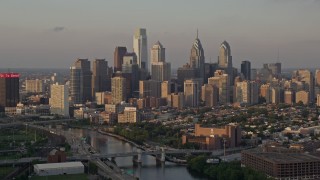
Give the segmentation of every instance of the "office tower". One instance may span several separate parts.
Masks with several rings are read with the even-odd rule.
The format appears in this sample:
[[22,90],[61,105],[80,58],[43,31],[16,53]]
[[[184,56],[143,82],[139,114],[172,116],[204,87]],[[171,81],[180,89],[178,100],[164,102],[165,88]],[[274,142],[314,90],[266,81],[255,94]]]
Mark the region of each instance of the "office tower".
[[153,45],[153,47],[151,49],[151,63],[158,62],[165,62],[165,49],[162,44],[158,41]]
[[69,94],[69,88],[67,85],[63,85],[53,84],[50,89],[51,95],[51,97],[49,101],[50,106],[50,110],[51,114],[55,114],[60,115],[65,117],[69,117],[69,100],[68,102]]
[[191,67],[196,69],[197,71],[197,78],[201,78],[204,83],[205,79],[204,81],[205,73],[205,62],[204,51],[200,40],[198,37],[198,33],[197,31],[197,36],[195,40],[191,49],[190,60],[190,65]]
[[81,68],[80,68],[73,66],[71,67],[70,68],[70,93],[71,101],[75,104],[77,104],[82,103],[83,95],[83,83],[82,72]]
[[250,88],[251,100],[251,105],[254,105],[259,103],[259,84],[257,82],[253,81],[250,82],[250,86],[251,90]]
[[309,95],[311,94],[307,91],[301,90],[303,91],[300,91],[296,92],[296,97],[295,102],[297,103],[301,102],[305,105],[308,105],[310,101],[308,100],[310,100]]
[[172,93],[171,96],[171,107],[179,109],[183,109],[181,108],[185,107],[184,98],[184,93],[182,92],[178,92],[180,93]]
[[151,79],[162,82],[163,81],[170,81],[171,77],[171,64],[166,62],[153,62],[151,66],[152,76],[151,74]]
[[283,90],[279,87],[271,87],[271,103],[274,104],[278,104],[284,102],[282,101],[283,97]]
[[274,76],[278,78],[281,76],[281,63],[271,63],[267,64],[267,66],[271,71]]
[[183,91],[183,85],[185,80],[188,79],[193,79],[197,77],[197,71],[196,69],[191,67],[189,64],[185,64],[185,65],[182,66],[184,67],[179,67],[177,71],[177,82],[179,87],[180,85],[180,88],[178,88],[179,91]]
[[251,80],[251,62],[249,61],[242,61],[241,66],[241,72],[243,75],[246,81],[247,80]]
[[317,94],[317,106],[320,107],[320,94]]
[[114,53],[114,69],[115,73],[117,71],[122,71],[123,57],[127,52],[127,48],[125,47],[116,47]]
[[160,98],[161,96],[161,83],[160,81],[150,80],[142,80],[144,81],[139,81],[139,91],[140,95],[139,96],[140,98],[153,97]]
[[151,71],[152,73],[151,78],[154,80],[161,81],[170,81],[171,77],[171,64],[166,62],[165,61],[165,47],[164,49],[162,45],[159,41],[152,47],[151,52],[152,59],[151,64]]
[[148,71],[148,59],[147,40],[146,29],[140,28],[138,29],[136,29],[134,34],[133,41],[133,50],[137,56],[137,62],[140,68]]
[[251,69],[250,74],[250,79],[252,80],[256,80],[257,78],[258,70],[256,69]]
[[199,105],[200,99],[200,95],[201,85],[200,80],[196,79],[188,79],[190,80],[185,80],[184,85],[184,92],[185,102],[185,106],[190,107],[198,107]]
[[315,86],[320,86],[320,69],[317,69],[315,72]]
[[[314,102],[314,92],[315,88],[314,83],[314,77],[312,72],[308,70],[304,69],[300,69],[293,72],[293,82],[302,82],[304,83],[303,87],[305,87],[302,89],[309,92],[309,102]],[[302,90],[301,88],[300,90]]]
[[134,92],[139,90],[139,67],[137,63],[137,58],[135,53],[127,53],[123,56],[122,73],[131,75],[130,76],[131,82],[131,89],[130,94],[132,94]]
[[202,87],[201,93],[201,97],[202,101],[206,102],[205,103],[205,106],[210,107],[217,106],[218,104],[219,91],[217,87],[210,84],[204,84]]
[[6,106],[7,107],[16,107],[16,106],[19,101],[19,76],[21,76],[17,73],[0,73],[0,112],[4,112]]
[[26,85],[26,92],[29,93],[41,93],[45,92],[45,90],[43,80],[36,79],[34,80],[27,80],[25,81]]
[[228,74],[231,73],[232,69],[232,61],[231,50],[230,46],[228,42],[224,41],[220,46],[219,52],[218,63],[219,67],[223,69],[225,69]]
[[292,90],[288,89],[284,91],[284,103],[287,104],[291,105],[295,102],[295,98],[294,93]]
[[260,87],[259,97],[264,98],[266,102],[267,103],[271,103],[271,89],[270,84],[262,84]]
[[170,84],[170,82],[168,81],[164,81],[162,82],[161,83],[161,98],[165,98],[167,99],[171,93]]
[[[77,97],[82,99],[79,99],[75,98],[76,100],[80,100],[78,101],[74,101],[77,103],[84,103],[92,100],[92,90],[91,85],[92,87],[91,81],[92,83],[92,78],[90,66],[90,61],[87,59],[77,59],[74,65],[71,69],[71,71],[73,71],[74,70],[78,72],[76,74],[75,72],[71,72],[71,80],[70,79],[71,88],[74,88],[71,86],[75,86],[74,84],[80,83],[80,87],[78,90],[74,90],[79,92],[75,94],[81,93],[81,95]],[[79,76],[81,77],[72,77],[75,75]],[[72,82],[73,80],[77,80],[77,82]],[[74,96],[74,94],[71,94],[71,96]],[[76,69],[77,69],[79,70],[75,70]],[[79,73],[80,70],[80,75]],[[80,82],[79,80],[80,78]]]
[[250,82],[248,81],[244,81],[242,82],[238,82],[235,84],[236,88],[235,94],[235,102],[246,105],[251,105],[251,94],[250,89],[251,91]]
[[64,80],[62,76],[60,75],[62,74],[54,73],[53,74],[51,77],[51,82],[49,83],[53,84],[57,84],[56,83],[60,84],[64,84]]
[[204,84],[207,84],[208,82],[208,78],[213,77],[214,75],[214,73],[217,69],[218,71],[218,64],[216,63],[205,63],[205,73]]
[[95,93],[98,92],[102,92],[107,91],[107,87],[108,69],[108,62],[104,59],[96,59],[93,61],[92,82],[92,97],[95,97]]
[[230,103],[230,90],[231,88],[230,83],[229,79],[230,81],[229,75],[225,73],[226,72],[222,70],[218,70],[215,72],[215,76],[208,79],[208,84],[210,84],[217,87],[219,90],[219,103],[221,104],[225,104],[225,105]]
[[117,104],[123,102],[121,101],[126,101],[127,97],[126,86],[126,78],[119,76],[111,78],[111,82],[112,86],[111,85],[112,92],[111,90],[112,96],[112,104]]

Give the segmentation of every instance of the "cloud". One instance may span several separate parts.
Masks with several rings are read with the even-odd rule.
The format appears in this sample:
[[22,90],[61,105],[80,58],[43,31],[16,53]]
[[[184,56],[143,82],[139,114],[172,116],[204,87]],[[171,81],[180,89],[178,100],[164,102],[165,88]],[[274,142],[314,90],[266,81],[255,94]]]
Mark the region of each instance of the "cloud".
[[52,29],[54,32],[60,32],[65,30],[66,28],[62,26],[57,26]]

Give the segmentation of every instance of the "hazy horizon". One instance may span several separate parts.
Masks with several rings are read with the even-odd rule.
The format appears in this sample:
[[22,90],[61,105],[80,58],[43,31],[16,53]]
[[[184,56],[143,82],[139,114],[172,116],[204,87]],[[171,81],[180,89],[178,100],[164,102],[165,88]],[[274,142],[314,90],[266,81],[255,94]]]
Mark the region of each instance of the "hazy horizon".
[[113,65],[113,51],[116,46],[125,46],[132,52],[132,39],[134,30],[139,27],[147,28],[148,44],[148,50],[158,39],[166,49],[166,60],[172,63],[172,67],[176,68],[188,62],[191,48],[196,35],[196,30],[199,29],[199,37],[202,43],[207,62],[216,62],[220,43],[225,40],[229,42],[233,58],[234,67],[239,67],[242,60],[250,60],[255,68],[261,67],[263,63],[276,62],[279,54],[279,60],[284,68],[315,68],[319,66],[320,44],[320,24],[316,23],[320,16],[320,0],[245,0],[241,1],[231,0],[220,1],[206,0],[201,1],[181,0],[170,1],[166,0],[161,1],[139,0],[134,1],[126,0],[94,0],[90,1],[80,0],[73,0],[65,1],[61,0],[49,1],[34,0],[24,1],[2,0],[0,8],[0,68],[69,68],[76,58],[104,58],[108,60],[109,65]]

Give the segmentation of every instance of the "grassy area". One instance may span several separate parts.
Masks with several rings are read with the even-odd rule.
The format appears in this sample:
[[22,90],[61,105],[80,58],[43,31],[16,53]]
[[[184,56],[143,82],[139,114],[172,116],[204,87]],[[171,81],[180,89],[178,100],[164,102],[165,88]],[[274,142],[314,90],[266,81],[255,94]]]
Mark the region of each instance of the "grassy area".
[[63,175],[47,176],[48,177],[44,176],[34,176],[30,179],[33,180],[58,180],[56,179],[61,180],[85,180],[89,179],[87,174],[76,174],[72,175]]
[[13,167],[0,167],[0,179],[4,179],[4,177],[5,177],[10,173],[15,170],[14,169]]

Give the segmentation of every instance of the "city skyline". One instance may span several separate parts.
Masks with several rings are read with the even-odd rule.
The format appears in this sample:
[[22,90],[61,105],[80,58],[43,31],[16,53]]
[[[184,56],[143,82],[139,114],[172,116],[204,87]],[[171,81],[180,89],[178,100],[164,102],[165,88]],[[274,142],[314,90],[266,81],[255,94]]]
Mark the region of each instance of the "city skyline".
[[[319,54],[320,40],[317,35],[320,29],[316,22],[320,14],[318,10],[320,5],[319,1],[312,0],[302,1],[295,0],[289,1],[258,1],[248,0],[243,2],[233,1],[205,1],[201,4],[190,1],[177,1],[171,2],[170,7],[166,5],[166,1],[156,2],[150,2],[143,0],[138,2],[122,1],[94,1],[96,2],[75,1],[77,9],[73,9],[73,2],[64,3],[63,1],[47,2],[33,0],[26,2],[4,1],[0,9],[0,40],[0,59],[2,67],[11,68],[33,67],[38,68],[52,67],[57,68],[68,68],[76,58],[105,59],[113,66],[113,51],[116,46],[126,46],[129,52],[133,52],[132,37],[136,28],[146,28],[148,39],[148,51],[157,40],[166,45],[167,55],[167,61],[172,63],[172,68],[177,68],[188,62],[190,50],[197,28],[205,52],[206,62],[217,62],[219,44],[225,40],[229,42],[232,49],[233,62],[236,67],[240,67],[241,61],[250,60],[253,67],[261,67],[264,62],[277,62],[279,53],[279,61],[287,68],[295,67],[308,68],[316,66]],[[127,4],[120,13],[117,11],[121,4]],[[191,13],[196,4],[201,11]],[[159,12],[163,17],[156,22],[154,18],[159,16]],[[184,9],[179,8],[180,3],[184,3]],[[154,9],[154,5],[160,8]]]

